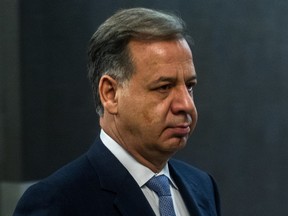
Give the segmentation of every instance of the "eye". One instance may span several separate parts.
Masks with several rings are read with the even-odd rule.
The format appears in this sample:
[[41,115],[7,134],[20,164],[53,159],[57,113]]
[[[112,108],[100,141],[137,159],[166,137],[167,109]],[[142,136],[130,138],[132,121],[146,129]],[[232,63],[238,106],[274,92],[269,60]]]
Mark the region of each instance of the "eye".
[[156,89],[160,92],[164,92],[163,93],[168,91],[169,90],[173,87],[172,84],[166,84],[162,85]]
[[166,85],[162,85],[160,88],[160,89],[165,90],[167,90],[171,88],[173,86],[170,84],[165,84]]
[[169,83],[165,84],[163,84],[156,88],[155,90],[156,90],[161,93],[165,93],[169,92],[170,89],[173,88],[173,84]]
[[192,94],[193,92],[194,86],[195,88],[195,83],[188,83],[186,86],[189,93]]

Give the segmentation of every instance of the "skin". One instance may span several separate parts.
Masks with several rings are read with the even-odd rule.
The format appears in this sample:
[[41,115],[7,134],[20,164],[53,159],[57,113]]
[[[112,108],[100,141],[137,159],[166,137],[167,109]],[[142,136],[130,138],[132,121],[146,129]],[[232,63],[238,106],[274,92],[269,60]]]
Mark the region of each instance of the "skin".
[[116,83],[118,82],[105,74],[101,79],[99,86],[100,97],[104,108],[104,114],[100,119],[100,124],[104,131],[132,155],[136,160],[156,173],[161,171],[170,157],[185,146],[188,138],[196,126],[197,118],[197,113],[193,97],[193,88],[197,82],[192,53],[187,43],[184,39],[176,39],[178,40],[158,41],[140,41],[134,40],[130,41],[128,45],[134,64],[135,72],[131,78],[123,84]]

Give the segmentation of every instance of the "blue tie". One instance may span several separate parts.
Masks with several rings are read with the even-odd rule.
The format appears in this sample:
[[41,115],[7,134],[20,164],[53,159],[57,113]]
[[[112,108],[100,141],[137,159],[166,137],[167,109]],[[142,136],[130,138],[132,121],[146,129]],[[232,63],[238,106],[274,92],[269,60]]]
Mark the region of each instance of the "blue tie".
[[159,198],[159,205],[160,215],[163,216],[176,216],[173,205],[173,203],[170,190],[170,186],[168,178],[164,175],[159,175],[161,176],[155,176],[153,177],[146,183],[147,187],[154,191],[158,196]]

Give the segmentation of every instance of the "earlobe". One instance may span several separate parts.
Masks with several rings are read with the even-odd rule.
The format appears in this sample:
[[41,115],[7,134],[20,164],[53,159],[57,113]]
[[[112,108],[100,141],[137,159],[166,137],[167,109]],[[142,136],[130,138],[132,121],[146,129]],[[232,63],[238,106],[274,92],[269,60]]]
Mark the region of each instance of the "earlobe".
[[117,98],[116,94],[117,88],[117,81],[111,77],[107,75],[103,75],[100,80],[99,83],[99,87],[98,87],[100,99],[105,111],[106,111],[111,114],[117,114]]

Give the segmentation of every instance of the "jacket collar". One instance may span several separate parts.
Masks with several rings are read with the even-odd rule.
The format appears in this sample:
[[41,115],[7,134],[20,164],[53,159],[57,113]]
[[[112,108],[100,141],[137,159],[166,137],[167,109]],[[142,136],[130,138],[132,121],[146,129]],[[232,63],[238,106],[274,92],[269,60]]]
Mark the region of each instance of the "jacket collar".
[[[115,195],[114,203],[122,215],[138,215],[140,216],[155,215],[147,200],[138,184],[122,164],[118,160],[104,145],[100,139],[98,138],[87,153],[88,158],[96,172],[98,173],[98,176],[102,190],[108,191],[107,192]],[[199,216],[208,214],[200,210],[202,205],[198,203],[197,194],[202,194],[198,190],[198,186],[197,182],[193,182],[193,176],[186,176],[189,175],[186,170],[182,170],[177,164],[170,160],[169,165],[170,174],[180,191],[182,197],[191,215]]]
[[169,167],[170,173],[179,188],[182,197],[191,215],[204,216],[213,215],[213,216],[222,214],[220,212],[219,194],[218,193],[217,187],[212,177],[206,173],[190,166],[185,165],[181,162],[171,159],[169,162]]

